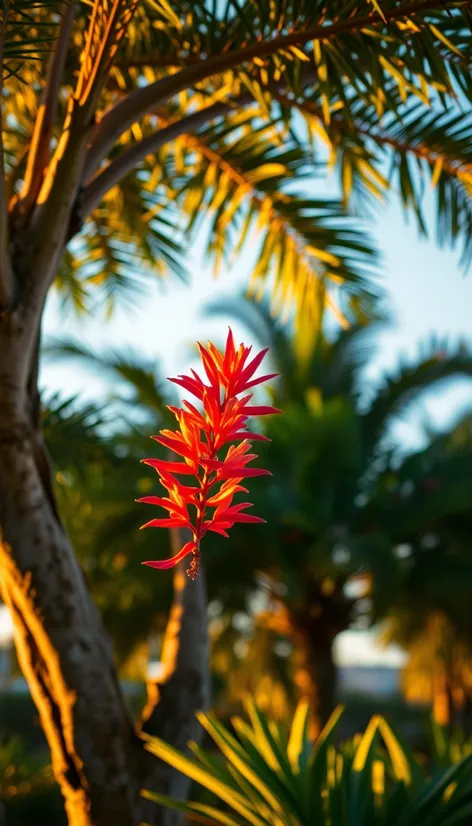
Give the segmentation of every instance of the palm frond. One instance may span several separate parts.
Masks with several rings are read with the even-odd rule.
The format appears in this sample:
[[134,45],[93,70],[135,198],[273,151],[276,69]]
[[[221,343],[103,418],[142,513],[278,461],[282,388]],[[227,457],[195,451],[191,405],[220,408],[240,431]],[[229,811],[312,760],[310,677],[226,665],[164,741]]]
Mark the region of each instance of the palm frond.
[[294,335],[293,325],[283,323],[271,310],[267,299],[257,300],[247,294],[237,299],[219,299],[208,304],[203,312],[208,315],[224,316],[235,319],[244,325],[261,346],[269,347],[273,365],[280,375],[275,390],[277,404],[283,405],[288,402],[306,403],[308,391],[316,389],[325,400],[339,396],[345,396],[356,402],[360,394],[360,373],[365,367],[374,346],[374,337],[380,325],[386,323],[387,318],[373,309],[370,321],[362,324],[350,319],[352,325],[346,330],[340,330],[334,339],[329,339],[322,333],[303,342],[303,353]]
[[341,203],[334,199],[313,198],[294,192],[290,185],[292,178],[298,183],[317,170],[309,153],[277,123],[256,124],[253,113],[244,112],[178,140],[172,160],[176,167],[176,196],[188,218],[187,232],[193,237],[204,221],[209,221],[207,250],[218,268],[222,259],[240,252],[249,240],[257,245],[257,261],[252,274],[251,289],[260,293],[270,282],[275,307],[297,308],[297,322],[301,323],[302,307],[307,330],[318,329],[320,322],[320,310],[325,292],[329,285],[343,283],[347,292],[368,292],[376,263],[376,253],[364,229],[349,217]]
[[433,345],[420,361],[400,368],[396,376],[385,379],[362,418],[365,443],[367,451],[374,450],[379,444],[392,418],[400,415],[422,393],[429,387],[454,376],[472,376],[472,358],[468,347],[462,344],[454,349]]
[[158,421],[169,418],[167,405],[172,399],[172,392],[168,385],[164,386],[159,375],[159,366],[153,362],[147,361],[140,355],[129,350],[106,351],[99,355],[92,349],[72,340],[58,340],[50,339],[43,349],[44,356],[55,359],[74,359],[85,366],[99,372],[101,376],[105,375],[108,379],[118,380],[124,389],[128,390],[128,395],[115,393],[114,397]]
[[90,310],[96,302],[105,304],[108,314],[112,312],[118,300],[133,305],[146,292],[149,279],[166,275],[169,270],[183,280],[186,276],[183,260],[184,253],[182,233],[179,227],[179,219],[172,201],[168,200],[163,187],[152,190],[152,181],[140,179],[137,174],[130,177],[123,189],[114,188],[107,196],[101,208],[95,211],[81,233],[72,240],[68,247],[58,275],[56,286],[60,292],[75,296],[75,307],[77,311]]
[[66,5],[75,2],[74,0],[35,0],[27,4],[18,0],[2,0],[0,7],[0,27],[3,31],[4,40],[3,51],[4,64],[2,68],[7,77],[18,74],[24,64],[43,60],[50,50],[56,34],[61,13]]
[[42,411],[42,428],[45,440],[55,466],[58,472],[68,474],[72,468],[77,478],[83,481],[85,477],[89,463],[102,461],[108,464],[113,460],[113,452],[104,435],[107,423],[105,408],[92,403],[80,404],[76,396],[64,398],[58,392],[45,398]]

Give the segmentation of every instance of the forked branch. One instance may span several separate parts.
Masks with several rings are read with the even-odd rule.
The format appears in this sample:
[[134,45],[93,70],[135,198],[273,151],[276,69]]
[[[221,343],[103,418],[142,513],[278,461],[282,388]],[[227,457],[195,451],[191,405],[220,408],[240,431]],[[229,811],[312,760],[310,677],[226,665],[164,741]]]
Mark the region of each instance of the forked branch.
[[84,220],[99,204],[108,191],[115,186],[141,162],[149,155],[157,152],[162,146],[183,135],[192,132],[212,120],[234,109],[243,107],[253,101],[253,97],[248,93],[227,102],[219,102],[191,114],[164,127],[135,144],[116,158],[102,171],[95,176],[85,189],[80,211],[80,219]]
[[277,37],[270,40],[255,43],[247,47],[213,56],[194,65],[189,65],[177,72],[132,92],[105,114],[97,126],[91,142],[85,180],[93,173],[121,135],[136,121],[183,90],[188,89],[200,82],[224,71],[232,69],[255,58],[267,57],[289,47],[303,45],[311,41],[328,40],[342,33],[358,31],[368,26],[377,25],[384,25],[399,19],[413,17],[454,4],[453,0],[419,0],[384,12],[383,18],[374,10],[367,15],[352,17],[327,25],[323,25]]

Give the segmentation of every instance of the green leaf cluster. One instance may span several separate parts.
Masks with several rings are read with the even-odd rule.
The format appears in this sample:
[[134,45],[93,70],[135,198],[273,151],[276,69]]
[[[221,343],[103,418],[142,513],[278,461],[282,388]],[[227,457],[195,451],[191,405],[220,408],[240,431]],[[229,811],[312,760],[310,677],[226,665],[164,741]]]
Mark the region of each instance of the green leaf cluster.
[[217,753],[191,745],[195,757],[189,758],[160,740],[149,738],[145,746],[157,757],[187,775],[209,793],[208,802],[182,803],[151,791],[144,792],[146,798],[184,813],[191,822],[229,826],[307,826],[397,826],[467,826],[472,810],[471,756],[466,757],[454,766],[436,770],[431,777],[402,743],[382,717],[373,717],[364,733],[345,743],[339,744],[339,725],[342,709],[336,710],[314,745],[310,740],[307,704],[297,707],[289,733],[281,726],[270,721],[250,699],[246,705],[249,723],[239,718],[233,719],[233,733],[212,714],[199,716],[200,721],[217,748]]

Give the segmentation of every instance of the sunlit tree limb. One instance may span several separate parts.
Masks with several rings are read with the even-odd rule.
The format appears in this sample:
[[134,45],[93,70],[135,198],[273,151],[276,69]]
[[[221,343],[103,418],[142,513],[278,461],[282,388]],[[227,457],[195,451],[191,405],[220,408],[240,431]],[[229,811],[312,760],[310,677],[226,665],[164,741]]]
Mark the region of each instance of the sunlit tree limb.
[[271,40],[263,41],[235,50],[230,50],[210,57],[194,65],[187,66],[176,73],[134,91],[104,115],[97,127],[92,138],[91,154],[95,165],[107,154],[121,134],[134,123],[157,106],[162,104],[181,91],[192,87],[204,80],[229,69],[235,68],[252,60],[267,57],[292,46],[301,46],[311,41],[327,41],[346,32],[357,32],[368,26],[388,23],[400,19],[406,19],[438,9],[444,9],[445,5],[456,6],[456,1],[443,3],[443,0],[422,0],[422,2],[409,3],[385,12],[383,18],[374,10],[370,14],[339,21],[331,24],[276,37]]
[[19,200],[20,211],[25,215],[35,202],[41,187],[43,175],[48,163],[50,150],[50,143],[55,123],[58,104],[58,98],[66,59],[68,52],[69,40],[76,11],[75,4],[65,3],[61,10],[62,18],[57,37],[48,67],[47,78],[37,116],[31,141],[23,184]]

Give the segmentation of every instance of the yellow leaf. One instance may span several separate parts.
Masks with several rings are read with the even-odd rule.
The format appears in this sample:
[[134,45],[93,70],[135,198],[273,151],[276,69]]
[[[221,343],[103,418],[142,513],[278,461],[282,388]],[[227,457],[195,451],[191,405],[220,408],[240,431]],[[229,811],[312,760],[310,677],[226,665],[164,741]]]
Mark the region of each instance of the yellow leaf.
[[288,175],[288,170],[284,164],[276,163],[266,163],[268,164],[263,164],[255,169],[245,173],[245,178],[252,184],[259,182],[278,175]]
[[378,0],[369,0],[369,1],[373,6],[374,8],[378,13],[384,22],[387,22],[384,14],[378,2]]
[[342,161],[342,178],[343,196],[346,203],[348,202],[351,194],[352,188],[352,166],[349,158],[344,153]]
[[183,28],[182,24],[178,16],[176,15],[168,1],[169,0],[148,0],[158,13],[162,14],[165,19],[179,30]]
[[306,253],[314,257],[323,262],[335,267],[339,265],[340,261],[338,257],[331,253],[325,250],[319,249],[308,244],[305,248]]
[[406,785],[410,785],[412,780],[410,768],[407,758],[401,746],[387,722],[383,718],[379,718],[378,727],[383,739],[391,759],[393,768],[399,780],[403,781]]
[[312,413],[317,414],[321,413],[322,407],[322,396],[320,388],[315,387],[311,387],[306,390],[305,397],[306,402],[309,409]]
[[330,107],[329,101],[327,95],[323,93],[321,96],[322,110],[324,119],[327,125],[329,125],[331,120]]
[[352,771],[358,773],[362,772],[364,770],[373,741],[381,723],[381,719],[378,715],[374,715],[371,719],[361,739],[352,764]]
[[463,56],[462,52],[438,29],[433,24],[429,24],[429,27],[432,33],[451,51],[459,57],[462,58]]
[[295,712],[290,732],[290,736],[287,751],[288,757],[294,772],[299,772],[299,761],[307,735],[307,725],[309,713],[309,704],[307,700],[302,700],[299,703]]
[[290,46],[290,50],[295,57],[304,62],[310,62],[310,60],[308,56],[301,50],[295,46]]
[[385,766],[382,760],[374,760],[372,766],[372,789],[375,795],[383,795],[385,791]]
[[332,143],[330,138],[325,129],[321,119],[313,115],[309,114],[305,114],[305,118],[312,128],[313,130],[323,142],[327,146],[330,148],[332,147]]
[[431,179],[431,184],[433,188],[437,186],[442,171],[444,160],[442,157],[438,157],[435,162]]

